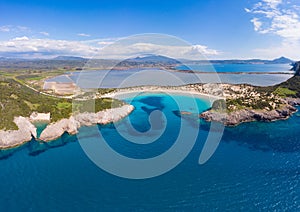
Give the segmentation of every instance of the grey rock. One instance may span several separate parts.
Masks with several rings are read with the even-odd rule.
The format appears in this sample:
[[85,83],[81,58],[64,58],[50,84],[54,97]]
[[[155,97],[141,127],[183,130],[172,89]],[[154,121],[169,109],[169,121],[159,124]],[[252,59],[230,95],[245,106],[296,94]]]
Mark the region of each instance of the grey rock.
[[290,105],[286,105],[281,109],[268,111],[264,110],[263,111],[247,110],[245,109],[228,113],[220,113],[216,111],[209,110],[204,112],[200,114],[200,117],[207,121],[213,121],[220,122],[227,126],[234,126],[244,122],[259,121],[263,121],[267,122],[284,119],[288,118],[288,117],[296,111],[296,110],[297,109]]
[[64,119],[52,124],[48,125],[42,132],[39,139],[43,141],[49,141],[54,140],[58,138],[66,132],[70,134],[76,134],[81,126],[89,126],[97,124],[106,124],[118,121],[131,113],[135,108],[131,105],[125,105],[121,107],[109,109],[95,113],[82,113],[72,116],[68,119]]
[[0,132],[0,148],[3,149],[17,146],[21,145],[26,142],[31,140],[33,136],[35,139],[37,136],[37,130],[35,126],[30,122],[28,118],[23,117],[19,116],[21,117],[15,117],[14,121],[18,128],[18,130],[10,130],[6,131],[2,130]]

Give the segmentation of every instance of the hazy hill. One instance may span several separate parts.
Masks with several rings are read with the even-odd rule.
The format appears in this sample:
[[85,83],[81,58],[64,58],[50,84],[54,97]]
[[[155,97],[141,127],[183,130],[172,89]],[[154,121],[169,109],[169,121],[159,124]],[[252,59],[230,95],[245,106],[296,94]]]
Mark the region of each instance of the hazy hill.
[[[95,69],[105,69],[113,67],[117,68],[118,67],[122,69],[138,67],[174,67],[180,64],[179,60],[171,58],[165,56],[148,54],[133,58],[130,58],[122,61],[113,59],[89,59],[80,57],[68,56],[60,56],[50,59],[33,59],[11,58],[0,57],[0,68],[7,69],[39,69],[43,70],[56,69],[62,69],[83,68],[83,67]],[[186,64],[201,64],[205,63],[220,64],[290,64],[294,62],[289,59],[284,57],[280,57],[273,60],[262,60],[258,59],[244,60],[191,60],[180,60],[181,61]]]
[[52,59],[53,60],[60,60],[71,61],[69,60],[76,61],[83,61],[88,60],[86,58],[71,56],[58,56]]
[[295,62],[290,59],[285,57],[281,57],[276,59],[275,59],[267,63],[278,64],[289,64]]

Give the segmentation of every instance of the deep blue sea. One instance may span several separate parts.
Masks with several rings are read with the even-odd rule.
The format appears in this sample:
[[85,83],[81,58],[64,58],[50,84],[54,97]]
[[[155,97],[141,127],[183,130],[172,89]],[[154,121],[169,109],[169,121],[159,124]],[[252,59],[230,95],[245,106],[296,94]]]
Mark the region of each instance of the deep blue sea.
[[[33,141],[21,147],[11,150],[1,151],[0,172],[0,211],[135,211],[222,211],[226,210],[235,211],[245,210],[250,211],[275,211],[300,211],[300,143],[299,130],[300,122],[299,111],[288,120],[269,123],[254,122],[250,123],[245,123],[233,128],[226,128],[219,146],[211,158],[203,165],[198,164],[199,155],[202,149],[210,128],[210,124],[196,118],[193,113],[207,109],[210,104],[205,100],[196,100],[197,109],[189,97],[148,94],[125,100],[131,103],[137,108],[130,116],[113,125],[90,127],[82,128],[79,134],[82,140],[78,142],[75,136],[64,135],[61,139],[48,143],[40,143]],[[86,156],[81,147],[80,142],[102,142],[96,139],[99,132],[105,137],[109,146],[117,152],[128,157],[139,159],[155,157],[171,149],[178,134],[180,123],[195,130],[200,123],[198,138],[189,155],[177,166],[169,172],[153,178],[136,180],[117,177],[99,168]],[[139,144],[133,143],[121,137],[116,129],[130,136],[135,136],[143,140],[142,136],[136,135],[128,128],[129,121],[138,132],[145,132],[150,129],[149,116],[153,111],[161,111],[164,115],[159,118],[162,124],[167,123],[166,130],[158,140],[149,144]],[[178,102],[184,110],[192,114],[181,118],[176,112],[178,108]],[[190,141],[188,135],[184,141],[188,145]],[[174,156],[168,159],[175,160]]]

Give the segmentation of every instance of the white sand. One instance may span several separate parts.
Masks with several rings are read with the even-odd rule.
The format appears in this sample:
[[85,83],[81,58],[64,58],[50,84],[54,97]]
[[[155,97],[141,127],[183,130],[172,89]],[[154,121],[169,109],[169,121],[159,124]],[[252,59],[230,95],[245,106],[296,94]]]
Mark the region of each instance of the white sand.
[[120,99],[124,98],[128,98],[133,97],[139,94],[148,93],[155,93],[159,94],[160,93],[171,94],[175,94],[193,97],[195,98],[206,99],[210,101],[211,103],[218,99],[224,99],[224,97],[216,96],[208,94],[205,94],[194,91],[189,91],[170,89],[165,89],[155,90],[150,88],[148,89],[142,88],[141,90],[135,89],[137,90],[132,90],[120,91],[109,93],[102,96],[100,97],[106,97]]

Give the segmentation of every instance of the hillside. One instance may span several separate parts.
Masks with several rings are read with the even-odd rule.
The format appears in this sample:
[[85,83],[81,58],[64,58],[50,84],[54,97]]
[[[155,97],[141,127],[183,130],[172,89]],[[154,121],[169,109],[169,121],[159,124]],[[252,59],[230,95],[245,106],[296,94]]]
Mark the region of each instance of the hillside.
[[49,111],[51,114],[51,121],[54,122],[64,118],[69,118],[74,109],[81,112],[89,111],[91,112],[98,111],[109,108],[116,107],[123,105],[123,102],[116,100],[105,98],[107,99],[99,99],[95,100],[95,107],[91,107],[94,105],[94,102],[89,102],[93,100],[77,101],[75,105],[73,104],[72,100],[68,99],[60,98],[56,98],[48,96],[38,93],[27,87],[19,83],[12,79],[0,78],[0,91],[1,89],[0,98],[0,130],[3,129],[8,130],[17,128],[13,121],[14,117],[21,116],[25,117],[29,117],[32,112],[48,113]]
[[292,69],[295,73],[295,75],[300,75],[300,60],[299,62],[295,62],[293,65],[293,68]]

